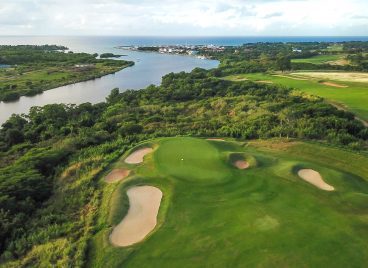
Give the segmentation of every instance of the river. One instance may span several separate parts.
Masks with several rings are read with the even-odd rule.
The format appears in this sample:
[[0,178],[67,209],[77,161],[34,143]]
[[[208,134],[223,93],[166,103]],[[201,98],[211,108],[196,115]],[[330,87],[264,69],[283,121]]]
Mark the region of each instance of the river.
[[138,40],[129,40],[117,37],[0,37],[0,45],[9,44],[13,45],[24,44],[32,44],[36,45],[49,44],[54,44],[66,46],[75,52],[102,53],[108,52],[127,55],[120,59],[134,61],[135,65],[127,68],[116,73],[96,79],[60,87],[46,91],[41,94],[31,97],[22,96],[18,101],[5,103],[0,101],[0,124],[4,123],[13,113],[18,114],[27,113],[32,106],[41,106],[53,103],[71,103],[78,104],[87,102],[96,103],[104,101],[106,97],[112,89],[117,87],[122,91],[129,89],[139,89],[144,88],[151,84],[160,85],[162,76],[171,72],[190,71],[197,67],[208,69],[217,67],[219,61],[198,59],[194,57],[134,51],[117,49],[116,46],[123,45],[150,45]]

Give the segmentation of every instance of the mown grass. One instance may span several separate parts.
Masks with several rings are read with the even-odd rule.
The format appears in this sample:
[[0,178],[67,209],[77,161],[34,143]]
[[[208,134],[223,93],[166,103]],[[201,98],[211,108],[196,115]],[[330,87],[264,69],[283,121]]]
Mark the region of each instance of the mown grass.
[[235,81],[243,79],[248,79],[254,81],[269,81],[275,84],[290,87],[307,93],[325,98],[333,103],[341,106],[354,113],[359,117],[365,120],[368,120],[368,104],[367,83],[346,82],[330,80],[326,80],[340,85],[342,84],[348,86],[345,88],[340,88],[321,84],[319,79],[305,78],[301,78],[305,80],[298,79],[298,77],[287,75],[289,74],[280,74],[276,76],[273,74],[257,73],[255,74],[243,74],[230,76],[225,79]]
[[[276,140],[251,142],[245,145],[235,142],[220,142],[185,137],[156,140],[158,147],[155,152],[146,158],[144,163],[134,168],[137,176],[115,185],[101,183],[105,190],[102,200],[96,233],[90,244],[88,267],[305,267],[362,267],[368,262],[368,243],[366,239],[368,232],[368,197],[367,156],[314,144]],[[128,209],[127,204],[126,191],[131,185],[154,185],[162,190],[164,195],[160,209],[157,229],[143,241],[135,245],[125,248],[114,247],[110,245],[108,238],[116,219],[122,219]],[[299,168],[312,168],[320,172],[326,181],[337,188],[337,192],[324,192],[298,178],[296,173]],[[231,161],[234,154],[247,156],[255,164],[246,170],[238,170],[232,166]]]

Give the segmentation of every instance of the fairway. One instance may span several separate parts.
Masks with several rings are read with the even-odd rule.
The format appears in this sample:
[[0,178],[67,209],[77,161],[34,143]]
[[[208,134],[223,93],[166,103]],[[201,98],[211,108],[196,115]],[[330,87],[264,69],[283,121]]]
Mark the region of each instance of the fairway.
[[[320,73],[314,72],[313,73],[303,72],[304,73],[282,74],[265,74],[261,73],[251,74],[246,74],[230,76],[225,78],[234,81],[238,81],[245,78],[252,81],[262,81],[266,80],[271,81],[275,84],[289,87],[314,95],[322,97],[335,104],[354,113],[360,118],[366,121],[368,120],[368,83],[357,82],[353,82],[347,78],[342,78],[352,73],[339,73],[338,79],[333,74],[329,74],[325,72]],[[331,85],[322,84],[320,81],[322,78],[324,82],[331,82]],[[318,77],[314,75],[318,73]]]
[[304,63],[319,64],[323,64],[342,65],[346,65],[349,63],[345,58],[346,55],[337,54],[335,55],[322,55],[314,56],[309,58],[297,59],[292,59],[291,61],[294,63]]
[[[97,222],[97,232],[90,244],[88,267],[271,267],[363,267],[368,261],[368,221],[367,217],[368,209],[368,157],[341,150],[299,142],[285,142],[281,140],[259,141],[247,143],[209,141],[201,138],[162,138],[149,144],[158,147],[140,166],[133,166],[135,177],[117,184],[106,184]],[[156,227],[144,240],[129,247],[115,247],[108,241],[111,230],[126,216],[129,206],[127,190],[137,186],[153,186],[159,188],[163,194]],[[334,187],[335,191],[325,191],[300,178],[297,172],[303,169],[312,169],[319,173],[325,182]],[[251,164],[243,170],[235,168],[233,160],[243,157]],[[118,161],[122,166],[127,154]]]

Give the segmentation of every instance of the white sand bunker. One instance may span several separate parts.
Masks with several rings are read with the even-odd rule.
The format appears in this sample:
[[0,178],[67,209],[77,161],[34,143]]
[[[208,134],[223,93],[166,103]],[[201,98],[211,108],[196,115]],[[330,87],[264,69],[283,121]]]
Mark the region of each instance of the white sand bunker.
[[143,148],[134,152],[128,156],[125,160],[126,163],[131,164],[138,164],[143,162],[143,160],[144,156],[152,152],[154,150],[151,148]]
[[238,168],[239,169],[245,169],[249,168],[250,164],[249,166],[249,163],[243,160],[238,160],[234,162],[234,166]]
[[333,191],[335,190],[334,187],[326,183],[323,179],[319,173],[311,169],[302,169],[298,171],[298,173],[299,177],[308,182],[323,190],[328,191]]
[[216,138],[209,138],[206,140],[213,141],[220,141],[224,142],[225,140],[224,139]]
[[112,183],[117,182],[129,176],[130,172],[130,170],[124,169],[115,169],[109,173],[105,178],[105,181],[109,183]]
[[127,214],[123,220],[113,229],[110,238],[111,243],[116,246],[126,247],[141,241],[154,229],[157,223],[157,217],[162,197],[162,193],[160,189],[150,186],[141,186],[130,188],[127,192],[130,206]]

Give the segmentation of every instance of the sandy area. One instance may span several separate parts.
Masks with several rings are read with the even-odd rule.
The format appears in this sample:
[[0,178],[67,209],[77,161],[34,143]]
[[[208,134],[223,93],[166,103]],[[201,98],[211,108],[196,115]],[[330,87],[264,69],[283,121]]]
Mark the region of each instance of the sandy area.
[[294,76],[280,75],[274,75],[272,76],[279,77],[287,78],[295,80],[307,81],[309,79],[296,77]]
[[224,139],[216,138],[209,138],[206,140],[213,141],[226,141]]
[[322,82],[324,83],[320,83],[327,86],[329,86],[341,88],[346,88],[349,86],[343,85],[342,85],[330,82]]
[[231,80],[236,81],[247,81],[250,79],[243,77],[235,77]]
[[299,178],[300,177],[306,181],[323,190],[328,191],[333,191],[335,190],[334,187],[326,183],[323,179],[319,173],[311,169],[302,169],[298,171]]
[[250,164],[249,166],[249,163],[243,160],[238,160],[234,162],[234,166],[238,168],[239,169],[245,169],[249,168]]
[[138,164],[143,162],[143,160],[144,156],[152,152],[154,150],[151,148],[143,148],[136,151],[135,151],[131,154],[125,159],[125,162],[129,164]]
[[338,60],[325,62],[332,65],[338,65],[342,66],[351,64],[350,63],[349,60],[345,59],[340,59]]
[[327,79],[339,81],[356,82],[368,83],[368,73],[348,72],[300,72],[296,73],[291,73],[294,75],[301,75],[313,78],[323,79]]
[[130,170],[124,169],[115,169],[109,173],[105,178],[105,181],[109,183],[112,183],[117,182],[129,176],[130,172]]
[[269,84],[273,84],[273,82],[271,81],[263,80],[259,80],[254,82]]
[[155,227],[157,223],[157,217],[162,197],[162,193],[160,189],[150,186],[139,186],[131,188],[127,191],[130,206],[127,214],[124,218],[113,230],[110,236],[110,240],[113,245],[123,247],[132,245],[143,240]]

